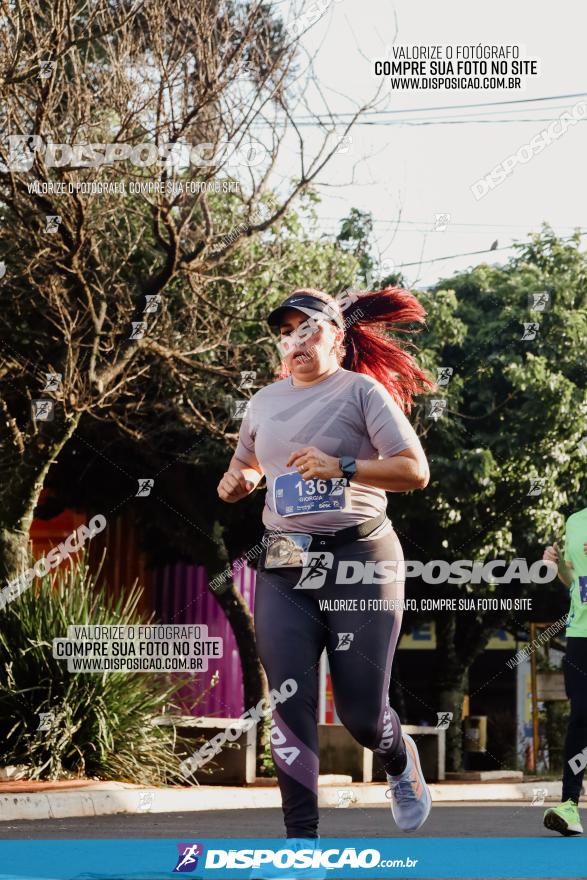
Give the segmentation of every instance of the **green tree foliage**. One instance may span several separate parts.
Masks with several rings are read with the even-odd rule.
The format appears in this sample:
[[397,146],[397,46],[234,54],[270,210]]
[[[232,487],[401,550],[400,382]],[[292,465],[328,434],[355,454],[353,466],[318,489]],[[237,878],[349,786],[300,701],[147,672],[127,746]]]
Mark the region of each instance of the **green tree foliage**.
[[359,263],[359,278],[364,284],[371,277],[375,262],[372,252],[373,219],[371,214],[353,207],[346,218],[341,222],[341,227],[336,239],[342,249],[353,253]]
[[[426,490],[392,501],[391,513],[402,540],[407,558],[426,560],[484,560],[526,558],[529,563],[542,558],[544,545],[561,535],[565,516],[587,504],[586,455],[582,440],[587,434],[587,393],[585,349],[587,334],[587,259],[578,232],[567,240],[558,239],[547,226],[517,248],[517,254],[502,267],[484,264],[438,283],[433,290],[419,295],[428,312],[428,327],[420,340],[420,361],[430,368],[449,367],[454,371],[447,385],[440,385],[431,398],[446,400],[446,413],[435,421],[426,414],[429,401],[421,400],[413,414],[430,460],[431,480]],[[500,626],[522,631],[529,614],[501,611],[495,613],[466,611],[436,614],[438,709],[454,711],[455,719],[449,730],[449,760],[453,769],[460,763],[460,710],[470,665]],[[555,620],[568,602],[565,589],[557,582],[546,585],[416,585],[408,580],[410,595],[496,597],[531,596],[535,619]],[[548,294],[546,310],[532,311],[533,294]],[[417,622],[410,615],[405,624]]]

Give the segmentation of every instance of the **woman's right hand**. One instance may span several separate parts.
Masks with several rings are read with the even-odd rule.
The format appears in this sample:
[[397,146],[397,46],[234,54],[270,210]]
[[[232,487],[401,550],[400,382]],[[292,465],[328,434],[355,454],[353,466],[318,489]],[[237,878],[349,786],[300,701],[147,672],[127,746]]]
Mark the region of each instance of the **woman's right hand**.
[[570,572],[574,569],[573,563],[569,560],[564,560],[564,564],[563,562],[558,544],[554,542],[554,545],[547,546],[543,554],[543,560],[547,561],[551,561],[557,564],[560,568],[563,563]]
[[558,564],[560,559],[560,555],[558,545],[556,542],[554,545],[547,546],[544,551],[543,556],[543,561],[551,561]]
[[558,568],[558,578],[569,588],[573,580],[574,566],[570,560],[563,560],[558,544],[555,542],[554,544],[546,547],[543,554],[543,560],[554,562]]
[[250,494],[254,490],[255,486],[253,482],[246,479],[242,471],[234,469],[229,469],[223,476],[218,484],[217,491],[221,500],[230,503],[234,503]]

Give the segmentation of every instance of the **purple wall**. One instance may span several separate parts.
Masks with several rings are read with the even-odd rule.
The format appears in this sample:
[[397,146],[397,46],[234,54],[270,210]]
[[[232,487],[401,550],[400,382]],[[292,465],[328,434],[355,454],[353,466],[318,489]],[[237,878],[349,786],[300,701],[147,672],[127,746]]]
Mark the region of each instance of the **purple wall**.
[[[194,675],[194,682],[180,692],[184,713],[196,716],[238,717],[244,710],[241,666],[236,644],[232,630],[213,594],[208,590],[206,572],[203,566],[176,564],[157,570],[154,579],[154,604],[157,618],[164,623],[204,624],[208,626],[208,635],[223,638],[223,657],[216,661],[209,661],[209,670]],[[254,601],[255,571],[246,565],[233,575],[235,582],[252,611]],[[220,673],[218,683],[202,698],[216,670]]]

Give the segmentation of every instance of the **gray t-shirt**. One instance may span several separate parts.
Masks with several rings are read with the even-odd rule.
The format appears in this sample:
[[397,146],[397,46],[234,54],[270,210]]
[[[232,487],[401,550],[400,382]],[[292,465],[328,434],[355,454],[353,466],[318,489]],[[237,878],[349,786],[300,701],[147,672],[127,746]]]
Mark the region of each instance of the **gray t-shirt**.
[[[290,378],[278,381],[259,390],[250,400],[242,423],[235,455],[242,463],[251,464],[255,455],[265,475],[267,484],[263,522],[268,530],[332,533],[374,517],[386,510],[387,500],[385,490],[357,483],[354,479],[350,483],[350,509],[286,516],[277,515],[274,507],[273,486],[276,477],[287,472],[297,472],[295,467],[285,467],[291,453],[303,447],[312,446],[327,454],[338,458],[344,455],[360,459],[388,458],[409,447],[420,447],[420,442],[409,421],[383,385],[372,377],[340,368],[316,385],[305,387],[294,386]],[[369,538],[381,537],[392,529],[387,519]]]

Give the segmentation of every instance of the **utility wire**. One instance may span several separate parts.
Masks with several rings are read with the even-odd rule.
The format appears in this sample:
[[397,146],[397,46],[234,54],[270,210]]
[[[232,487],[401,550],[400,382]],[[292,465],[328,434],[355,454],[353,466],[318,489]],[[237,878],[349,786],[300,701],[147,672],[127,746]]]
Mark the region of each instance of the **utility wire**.
[[[447,255],[426,260],[422,260],[394,265],[394,268],[403,268],[411,266],[419,266],[424,264],[428,264],[466,256],[477,255],[489,253],[494,253],[498,251],[509,250],[512,248],[512,244],[499,247],[497,247],[492,250],[486,249],[458,254]],[[580,230],[580,235],[583,236],[587,234],[587,230]],[[562,237],[562,240],[570,240],[573,236]]]
[[[551,122],[555,121],[560,117],[553,117],[549,118],[528,118],[506,119],[489,119],[459,118],[452,120],[442,120],[438,121],[428,120],[379,120],[375,121],[365,120],[356,120],[352,127],[363,126],[377,126],[381,127],[400,126],[404,125],[413,127],[420,126],[448,125],[469,124],[501,124],[522,123]],[[296,127],[300,128],[307,127],[312,127],[317,128],[317,123],[305,122],[296,122]],[[268,121],[267,123],[260,123],[260,127],[272,126]],[[587,119],[579,119],[575,122],[586,122]],[[340,121],[339,125],[342,126],[348,123]]]
[[[419,108],[410,108],[391,110],[380,110],[366,111],[363,116],[371,116],[392,115],[404,113],[419,112],[429,112],[443,110],[454,110],[493,106],[501,106],[515,104],[523,104],[580,97],[587,97],[587,92],[582,92],[578,93],[570,93],[551,96],[545,96],[536,98],[516,99],[501,101],[480,102],[460,105],[449,105]],[[328,114],[326,120],[336,117],[348,116],[352,117],[354,115],[352,111],[336,111]],[[313,116],[310,114],[304,114],[293,121],[306,119],[315,120],[321,118],[318,116]]]
[[[467,228],[474,227],[476,228],[472,231],[488,229],[522,229],[527,231],[536,225],[536,221],[523,224],[510,224],[459,222],[450,220],[447,224],[447,231],[456,227],[463,227]],[[373,224],[382,225],[389,225],[395,227],[400,227],[406,225],[417,228],[411,229],[403,229],[402,232],[415,231],[425,231],[432,232],[435,224],[435,220],[412,221],[414,220],[392,220],[372,218]],[[339,225],[345,218],[321,215],[319,216],[320,221],[330,221]],[[559,224],[552,229],[567,230],[573,230],[580,227],[580,223],[565,225]]]

